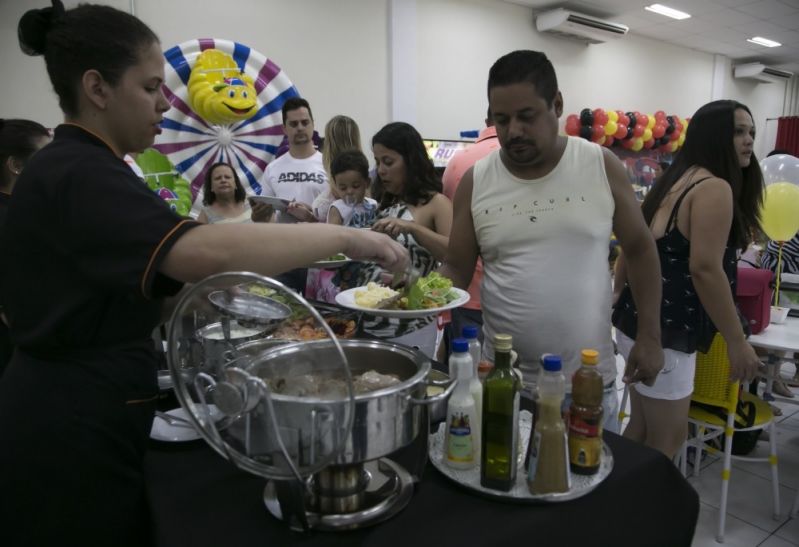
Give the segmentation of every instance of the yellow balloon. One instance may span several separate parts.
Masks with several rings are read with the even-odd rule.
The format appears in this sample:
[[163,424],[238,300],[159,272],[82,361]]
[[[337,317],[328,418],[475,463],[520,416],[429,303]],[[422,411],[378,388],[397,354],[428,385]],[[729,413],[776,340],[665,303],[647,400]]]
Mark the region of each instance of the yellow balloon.
[[644,142],[642,138],[638,137],[633,139],[633,144],[631,148],[635,152],[639,151],[643,148],[643,144]]
[[618,130],[618,126],[616,122],[612,120],[609,120],[605,126],[604,128],[604,132],[606,136],[614,135],[617,131]]
[[652,132],[650,128],[646,128],[643,133],[642,137],[641,137],[644,142],[646,142],[652,139]]
[[761,228],[770,239],[776,241],[790,241],[799,231],[799,186],[786,182],[777,182],[766,187],[763,202],[760,213]]
[[[646,128],[647,129],[651,130],[654,126],[656,122],[654,115],[649,115],[648,118],[648,122]],[[650,140],[648,139],[643,139],[646,140]]]
[[614,122],[618,122],[618,113],[615,111],[611,110],[607,110],[608,120]]

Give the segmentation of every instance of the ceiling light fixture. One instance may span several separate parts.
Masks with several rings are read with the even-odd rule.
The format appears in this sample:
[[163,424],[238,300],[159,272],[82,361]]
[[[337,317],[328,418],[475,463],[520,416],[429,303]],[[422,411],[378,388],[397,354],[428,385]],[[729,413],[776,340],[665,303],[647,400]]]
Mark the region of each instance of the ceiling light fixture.
[[661,4],[653,4],[644,8],[646,10],[675,19],[679,20],[686,19],[691,17],[691,15],[685,12],[680,11]]
[[778,47],[782,45],[781,43],[761,37],[757,36],[746,40],[749,41],[748,42],[767,47]]

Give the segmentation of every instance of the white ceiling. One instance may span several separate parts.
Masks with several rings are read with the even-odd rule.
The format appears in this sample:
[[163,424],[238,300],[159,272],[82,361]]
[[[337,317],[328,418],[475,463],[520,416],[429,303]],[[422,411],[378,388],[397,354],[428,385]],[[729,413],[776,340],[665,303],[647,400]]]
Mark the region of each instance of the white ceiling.
[[[627,25],[631,33],[713,54],[722,54],[732,59],[734,64],[757,61],[781,69],[799,73],[799,0],[572,0],[559,2],[550,0],[503,0],[511,3],[529,6],[536,12],[561,7]],[[691,14],[691,19],[675,20],[644,10],[644,6],[659,3]],[[752,36],[761,36],[781,43],[782,47],[768,48],[747,42]]]

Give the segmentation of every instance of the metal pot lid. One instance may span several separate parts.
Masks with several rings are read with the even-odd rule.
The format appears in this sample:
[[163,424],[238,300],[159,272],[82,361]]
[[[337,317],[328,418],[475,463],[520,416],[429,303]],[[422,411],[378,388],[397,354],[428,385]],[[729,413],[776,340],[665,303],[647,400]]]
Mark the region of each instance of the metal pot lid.
[[[354,412],[354,387],[347,358],[330,326],[306,300],[275,280],[249,272],[231,272],[211,276],[190,287],[178,302],[168,326],[167,359],[177,397],[196,430],[217,452],[243,469],[266,478],[302,480],[334,462],[351,434]],[[269,361],[268,351],[284,346],[294,346],[295,364],[309,374],[335,374],[340,395],[335,401],[320,401],[308,406],[302,404],[302,414],[297,413],[297,405],[288,405],[275,395],[269,381],[248,371],[254,361]],[[312,346],[292,340],[281,340],[278,335],[282,328],[298,321],[309,328],[323,329],[329,338],[330,349],[322,362],[316,357]],[[253,354],[253,346],[263,346],[266,350]]]

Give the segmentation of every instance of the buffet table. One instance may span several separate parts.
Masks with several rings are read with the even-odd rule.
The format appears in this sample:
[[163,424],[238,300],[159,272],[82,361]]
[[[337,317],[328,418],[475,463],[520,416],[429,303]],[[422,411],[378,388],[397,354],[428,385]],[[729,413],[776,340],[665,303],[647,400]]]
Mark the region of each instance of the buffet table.
[[562,504],[526,505],[499,502],[468,492],[444,477],[429,462],[408,506],[392,519],[369,528],[347,532],[316,532],[305,534],[294,532],[267,512],[262,501],[265,480],[237,469],[201,441],[171,444],[153,442],[145,460],[145,470],[156,545],[166,547],[199,547],[275,545],[372,545],[381,547],[423,545],[508,545],[533,542],[542,545],[687,546],[691,544],[699,509],[698,495],[669,460],[657,452],[611,433],[605,433],[605,440],[614,453],[615,465],[611,474],[597,489],[582,498]]
[[[763,396],[764,400],[774,400],[772,386],[774,381],[780,378],[780,367],[783,362],[796,362],[793,357],[793,353],[799,353],[799,318],[789,316],[783,324],[776,324],[772,323],[760,333],[750,336],[747,341],[754,347],[768,351],[766,385]],[[781,398],[782,402],[797,402],[793,399]]]

